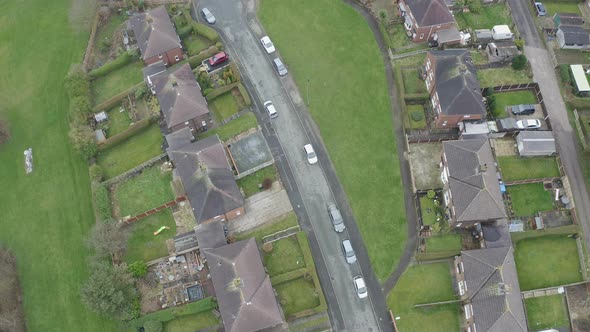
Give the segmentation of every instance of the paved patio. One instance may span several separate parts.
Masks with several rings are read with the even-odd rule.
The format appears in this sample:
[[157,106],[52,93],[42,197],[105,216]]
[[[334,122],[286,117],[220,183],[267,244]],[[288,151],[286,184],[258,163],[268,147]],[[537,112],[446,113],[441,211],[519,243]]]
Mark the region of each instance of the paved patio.
[[515,146],[516,142],[513,138],[498,138],[496,139],[491,139],[490,142],[491,146],[494,150],[497,157],[502,156],[512,156],[517,155],[517,151]]
[[440,188],[443,186],[440,177],[440,169],[439,167],[442,150],[442,143],[414,143],[410,145],[408,156],[409,154],[410,169],[411,169],[414,186],[416,190],[424,190]]

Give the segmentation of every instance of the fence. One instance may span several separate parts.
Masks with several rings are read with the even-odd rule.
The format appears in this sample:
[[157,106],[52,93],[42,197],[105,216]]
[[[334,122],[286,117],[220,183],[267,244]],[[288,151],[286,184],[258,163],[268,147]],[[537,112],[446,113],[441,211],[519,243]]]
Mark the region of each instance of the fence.
[[[145,0],[144,5],[148,7],[163,5],[170,4],[178,4],[189,3],[189,1],[187,0]],[[108,6],[112,8],[121,8],[128,7],[128,3],[125,1],[110,0],[112,1],[105,1],[101,4]]]
[[452,132],[450,133],[433,133],[428,130],[410,130],[408,135],[406,133],[406,139],[409,144],[439,142],[451,140],[456,140],[461,136],[457,133]]
[[553,295],[558,293],[558,288],[562,287],[566,287],[579,285],[588,283],[586,282],[588,281],[580,281],[582,282],[577,282],[563,285],[532,290],[526,291],[522,291],[521,293],[523,298],[525,299],[535,297],[539,297],[549,295]]
[[167,157],[166,153],[165,153],[153,158],[115,177],[107,180],[102,183],[108,186],[117,183],[141,171],[146,168],[151,166]]
[[561,178],[557,177],[550,177],[548,178],[538,178],[521,180],[511,181],[506,181],[505,184],[507,186],[524,184],[537,183],[548,182],[552,182]]
[[580,121],[579,113],[578,113],[577,109],[572,110],[574,114],[575,124],[576,130],[580,138],[580,141],[584,150],[588,150],[588,146],[585,135],[582,128]]
[[295,234],[300,231],[300,226],[296,225],[280,231],[274,233],[266,236],[262,238],[263,243],[271,243],[278,240],[282,239]]
[[123,221],[125,225],[126,224],[130,224],[138,220],[154,214],[163,210],[174,206],[181,202],[185,201],[186,197],[184,195],[173,200],[154,208],[139,214]]
[[99,22],[100,20],[100,16],[98,12],[95,15],[94,23],[93,24],[88,42],[87,48],[84,57],[83,61],[82,66],[85,71],[86,71],[90,68],[88,68],[91,57],[91,55],[94,49],[95,40]]

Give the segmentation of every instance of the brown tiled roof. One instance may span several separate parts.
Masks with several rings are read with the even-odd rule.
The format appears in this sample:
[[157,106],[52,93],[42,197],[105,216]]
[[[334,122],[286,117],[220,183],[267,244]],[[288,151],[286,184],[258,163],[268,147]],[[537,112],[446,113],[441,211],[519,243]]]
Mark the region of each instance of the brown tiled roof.
[[144,13],[133,16],[129,21],[129,26],[137,39],[137,43],[142,55],[142,59],[145,60],[176,48],[181,48],[181,44],[173,25],[164,6],[161,6]]
[[454,18],[444,0],[405,0],[411,12],[419,27],[434,26],[451,22],[455,22]]

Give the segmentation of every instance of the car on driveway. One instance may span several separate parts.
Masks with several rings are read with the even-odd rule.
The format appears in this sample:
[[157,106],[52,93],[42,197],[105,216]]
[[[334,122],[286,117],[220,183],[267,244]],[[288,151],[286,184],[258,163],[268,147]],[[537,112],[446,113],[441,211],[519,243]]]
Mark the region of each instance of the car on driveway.
[[208,8],[202,8],[200,12],[202,17],[210,24],[214,24],[216,21],[215,17],[214,16]]
[[213,57],[209,58],[208,63],[211,66],[215,66],[223,63],[229,59],[229,56],[224,52],[220,52],[216,54]]
[[278,117],[278,113],[275,108],[272,102],[270,101],[266,101],[264,104],[264,108],[265,108],[268,114],[271,119]]
[[268,54],[271,54],[276,51],[274,45],[268,36],[265,36],[260,39],[262,45]]
[[357,294],[359,298],[366,298],[368,295],[368,291],[365,283],[363,278],[361,276],[357,276],[353,278],[354,286]]
[[280,58],[276,58],[274,59],[273,60],[273,64],[279,75],[280,76],[284,76],[288,73],[286,68]]
[[511,106],[511,110],[514,115],[530,115],[534,114],[535,110],[535,105],[533,104],[521,104],[519,105],[515,105]]
[[538,16],[546,16],[547,13],[546,10],[545,6],[540,2],[535,2],[535,7]]
[[315,164],[319,161],[318,160],[317,156],[311,144],[306,144],[304,147],[304,151],[308,160],[309,164]]
[[342,216],[338,208],[333,204],[332,204],[328,206],[328,213],[331,221],[336,232],[340,233],[344,231],[345,227]]
[[516,122],[516,127],[521,130],[524,130],[537,129],[541,127],[541,123],[540,120],[536,119],[524,119]]
[[347,263],[352,264],[357,261],[356,260],[356,256],[353,248],[349,239],[347,239],[342,241],[342,247],[345,258],[347,262]]

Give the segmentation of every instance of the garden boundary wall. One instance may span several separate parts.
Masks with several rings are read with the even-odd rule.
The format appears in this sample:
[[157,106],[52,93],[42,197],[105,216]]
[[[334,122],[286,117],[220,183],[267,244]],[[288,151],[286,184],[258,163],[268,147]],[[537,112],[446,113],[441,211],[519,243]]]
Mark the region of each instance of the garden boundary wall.
[[151,166],[158,162],[167,158],[167,154],[164,153],[151,159],[125,172],[115,177],[102,182],[102,184],[109,186],[117,183],[130,177],[135,175],[146,168]]
[[151,209],[139,214],[132,217],[123,221],[124,224],[128,225],[132,223],[148,216],[152,215],[165,209],[170,208],[176,205],[181,202],[188,200],[185,196],[181,196],[174,199],[157,207]]

